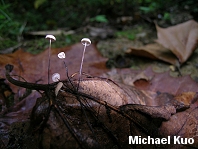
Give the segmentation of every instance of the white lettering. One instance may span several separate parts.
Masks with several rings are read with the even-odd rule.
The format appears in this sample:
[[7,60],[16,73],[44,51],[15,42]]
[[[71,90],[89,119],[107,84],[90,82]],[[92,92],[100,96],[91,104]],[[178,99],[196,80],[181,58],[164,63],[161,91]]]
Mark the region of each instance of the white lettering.
[[143,138],[142,140],[142,144],[147,144],[147,138]]
[[167,139],[166,138],[162,138],[161,141],[162,144],[167,144]]
[[194,143],[194,139],[193,138],[189,138],[188,141],[189,144],[193,144]]
[[180,144],[179,138],[181,137],[179,136],[174,136],[174,144]]
[[181,138],[181,144],[187,144],[188,139],[186,138]]
[[141,136],[139,136],[139,144],[141,144]]
[[194,139],[192,138],[180,138],[180,136],[176,136],[178,137],[174,136],[174,144],[193,144],[194,143]]
[[155,144],[160,144],[160,138],[155,138]]
[[170,136],[168,136],[168,144],[170,144]]
[[[169,136],[166,138],[152,138],[149,136],[146,138],[141,138],[141,136],[129,136],[129,144],[170,144],[171,140],[171,137]],[[194,138],[182,138],[179,136],[174,136],[174,144],[193,144],[194,142]]]
[[138,136],[135,136],[134,138],[131,136],[129,136],[129,144],[138,144]]
[[[148,136],[148,144],[154,144],[154,138],[150,138],[150,136]],[[150,142],[151,140],[152,142],[153,143]]]

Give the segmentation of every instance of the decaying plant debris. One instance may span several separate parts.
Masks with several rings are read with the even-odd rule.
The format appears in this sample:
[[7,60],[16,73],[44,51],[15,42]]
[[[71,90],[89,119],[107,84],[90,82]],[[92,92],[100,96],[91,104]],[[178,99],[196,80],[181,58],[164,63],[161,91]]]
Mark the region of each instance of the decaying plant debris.
[[[51,148],[146,148],[195,148],[198,146],[197,129],[197,114],[198,98],[197,89],[191,89],[197,87],[197,83],[188,76],[175,79],[169,76],[169,72],[158,74],[149,69],[134,79],[130,72],[130,77],[126,77],[122,68],[120,77],[125,85],[121,83],[116,83],[106,77],[94,77],[87,74],[82,74],[82,78],[76,78],[76,74],[68,75],[67,63],[64,68],[61,61],[57,61],[57,53],[61,51],[66,52],[66,61],[71,68],[72,72],[76,71],[78,63],[80,63],[79,50],[83,45],[77,44],[68,48],[52,50],[51,60],[52,66],[50,72],[48,66],[48,84],[43,84],[46,82],[47,66],[45,55],[47,55],[46,51],[36,56],[25,53],[21,50],[9,55],[3,55],[1,66],[6,65],[5,70],[0,71],[1,79],[7,79],[12,90],[15,94],[18,103],[10,108],[2,106],[1,110],[0,125],[0,148],[42,148],[46,149]],[[88,55],[89,60],[85,62],[86,69],[85,72],[95,71],[94,75],[98,76],[107,71],[105,64],[106,59],[101,56],[96,49],[94,44],[88,47],[91,49]],[[149,144],[147,145],[129,144],[129,136],[136,136],[158,138],[171,138],[171,144]],[[176,145],[172,143],[174,136],[180,136],[184,138],[194,138],[194,144],[178,144]],[[58,78],[56,83],[50,83],[49,76],[54,72],[59,72],[64,79]],[[142,79],[147,82],[146,88],[143,84],[139,86],[136,84],[141,83]],[[24,89],[31,91],[29,97],[24,93]],[[170,63],[175,65],[175,59]],[[179,57],[180,63],[184,62]],[[18,98],[21,94],[24,98]],[[190,55],[194,49],[191,49]]]
[[156,23],[157,34],[158,38],[156,41],[157,43],[148,44],[144,46],[137,48],[132,47],[126,52],[129,54],[139,55],[141,56],[148,57],[154,59],[158,59],[167,62],[176,66],[178,66],[183,63],[187,61],[188,57],[189,58],[196,48],[198,43],[198,24],[197,22],[193,20],[189,20],[189,21],[173,26],[167,28],[163,28],[159,27]]
[[[8,130],[1,135],[2,148],[41,148],[116,148],[162,148],[164,147],[175,148],[175,145],[131,145],[128,141],[128,136],[140,136],[145,137],[149,136],[154,137],[164,137],[178,135],[182,137],[193,137],[195,141],[194,145],[182,145],[179,147],[188,148],[196,148],[198,144],[197,135],[197,94],[194,94],[191,105],[186,105],[165,94],[157,94],[150,96],[133,87],[124,86],[107,79],[97,77],[84,76],[83,80],[80,83],[71,77],[61,82],[65,85],[59,90],[57,97],[55,94],[55,90],[57,83],[49,84],[37,84],[19,81],[12,78],[10,74],[13,68],[13,65],[6,65],[6,78],[15,85],[33,90],[37,90],[41,93],[42,97],[38,98],[34,107],[30,115],[30,119],[23,119],[23,121],[14,123]],[[5,131],[8,125],[4,124],[1,129]],[[2,125],[6,118],[3,118]],[[163,101],[158,102],[165,97]]]

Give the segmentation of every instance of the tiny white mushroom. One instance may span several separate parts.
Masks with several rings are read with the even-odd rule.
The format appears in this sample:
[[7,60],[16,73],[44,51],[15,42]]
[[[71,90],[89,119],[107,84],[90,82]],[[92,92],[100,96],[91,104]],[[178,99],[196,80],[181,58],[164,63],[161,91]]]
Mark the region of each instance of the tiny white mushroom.
[[56,38],[52,35],[46,35],[46,37],[44,37],[50,41],[49,43],[48,56],[48,85],[50,82],[49,78],[50,66],[50,60],[51,52],[50,54],[51,48],[51,42],[56,40]]
[[88,38],[83,38],[81,41],[81,43],[85,46],[89,46],[91,44],[91,40]]
[[60,74],[58,73],[54,73],[52,76],[53,83],[54,82],[58,82],[60,79]]
[[64,67],[65,65],[66,73],[66,74],[69,79],[68,70],[66,63],[64,59],[65,59],[65,53],[64,52],[60,52],[58,55],[58,59],[59,58],[63,60]]
[[64,52],[60,52],[58,55],[58,58],[63,59],[65,58],[65,53]]
[[81,41],[81,42],[84,46],[84,48],[81,62],[79,73],[79,81],[81,79],[82,69],[82,68],[84,57],[86,47],[90,45],[91,44],[91,40],[88,38],[83,38]]
[[52,35],[46,35],[46,37],[45,38],[49,40],[56,41],[56,38]]

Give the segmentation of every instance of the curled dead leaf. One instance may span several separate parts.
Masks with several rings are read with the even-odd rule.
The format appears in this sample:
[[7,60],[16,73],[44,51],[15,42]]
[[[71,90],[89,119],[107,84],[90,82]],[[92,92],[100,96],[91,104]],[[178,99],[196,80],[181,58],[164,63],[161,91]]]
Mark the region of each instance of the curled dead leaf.
[[147,45],[137,48],[132,47],[125,53],[127,54],[131,54],[146,57],[153,59],[156,59],[164,61],[174,65],[177,66],[184,63],[191,55],[196,48],[198,44],[198,23],[193,20],[191,20],[171,27],[166,28],[162,28],[160,27],[156,24],[157,33],[158,39],[155,41],[158,43],[148,44]]
[[146,57],[157,60],[161,60],[172,64],[177,66],[178,65],[178,61],[177,58],[171,51],[157,43],[152,43],[154,44],[148,44],[144,46],[138,48],[134,48],[132,47],[127,50],[126,53],[127,54],[135,55],[140,56]]
[[180,63],[184,63],[190,56],[196,48],[198,43],[198,23],[193,20],[192,20],[185,22],[171,27],[165,28],[163,28],[159,27],[156,23],[157,34],[158,38],[157,42],[159,43],[176,55],[179,60]]

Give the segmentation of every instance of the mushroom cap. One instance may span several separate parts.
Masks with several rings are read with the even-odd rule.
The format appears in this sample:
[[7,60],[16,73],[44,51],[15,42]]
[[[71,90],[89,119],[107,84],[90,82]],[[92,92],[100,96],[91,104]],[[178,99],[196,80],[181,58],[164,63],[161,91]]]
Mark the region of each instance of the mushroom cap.
[[91,44],[91,40],[88,38],[83,38],[81,41],[82,44],[86,46],[89,46]]
[[46,35],[46,37],[45,38],[49,40],[56,41],[56,38],[52,35]]
[[52,76],[52,81],[54,82],[58,82],[60,79],[60,74],[58,73],[54,73]]
[[65,53],[64,52],[60,52],[58,55],[58,58],[63,59],[65,58]]

